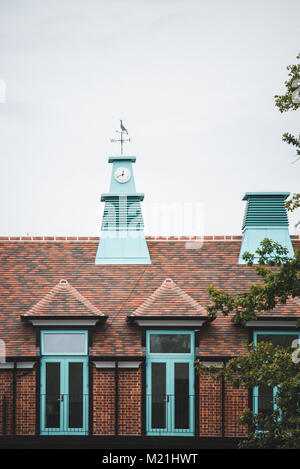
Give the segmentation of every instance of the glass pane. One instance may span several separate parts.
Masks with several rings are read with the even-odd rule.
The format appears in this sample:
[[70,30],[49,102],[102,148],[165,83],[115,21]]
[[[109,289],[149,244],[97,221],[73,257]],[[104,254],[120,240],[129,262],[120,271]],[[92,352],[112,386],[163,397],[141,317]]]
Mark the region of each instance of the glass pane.
[[175,363],[175,381],[174,385],[175,391],[175,429],[189,429],[189,363]]
[[75,334],[69,334],[44,334],[44,348],[43,350],[45,354],[72,354],[70,353],[80,354],[78,353],[85,354],[86,352],[86,335],[81,333]]
[[298,340],[299,336],[295,334],[258,334],[257,337],[257,342],[270,342],[275,346],[279,345],[283,347],[289,347],[294,345],[293,342],[294,340]]
[[59,428],[60,426],[60,369],[60,363],[46,363],[46,428]]
[[273,399],[273,388],[268,386],[259,386],[258,393],[258,398],[257,396],[258,402],[258,412],[260,412],[266,415],[271,414],[273,411],[274,402]]
[[152,406],[152,428],[166,428],[166,363],[152,363],[152,394],[151,398]]
[[69,424],[69,428],[83,428],[83,402],[84,398],[83,393],[83,363],[69,363]]
[[190,353],[190,334],[150,334],[150,353]]

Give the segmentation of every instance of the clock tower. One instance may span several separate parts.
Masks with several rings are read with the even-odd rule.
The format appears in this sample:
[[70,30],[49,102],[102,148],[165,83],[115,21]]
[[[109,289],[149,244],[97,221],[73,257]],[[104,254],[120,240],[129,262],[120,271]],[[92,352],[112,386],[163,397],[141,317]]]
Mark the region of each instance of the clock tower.
[[136,161],[136,157],[132,156],[122,156],[111,156],[108,161],[113,165],[109,192],[101,195],[101,200],[105,205],[102,223],[100,240],[94,264],[103,265],[152,264],[144,234],[144,227],[140,201],[144,200],[144,194],[136,192],[132,164]]

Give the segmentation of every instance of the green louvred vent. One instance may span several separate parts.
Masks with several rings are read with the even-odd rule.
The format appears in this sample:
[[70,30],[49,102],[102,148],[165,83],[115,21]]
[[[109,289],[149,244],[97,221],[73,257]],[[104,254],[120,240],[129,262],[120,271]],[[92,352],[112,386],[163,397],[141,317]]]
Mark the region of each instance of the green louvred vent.
[[243,236],[239,259],[239,264],[244,264],[242,257],[244,252],[254,253],[263,239],[268,238],[279,243],[288,249],[288,255],[292,257],[294,252],[288,229],[288,219],[285,204],[285,200],[291,194],[288,192],[247,192],[242,200],[247,201],[247,204],[242,227],[243,231]]
[[102,222],[102,231],[125,230],[136,230],[140,231],[144,229],[143,217],[141,209],[140,198],[136,197],[118,196],[120,197],[106,197],[106,201],[104,211]]
[[282,193],[282,195],[262,194],[246,193],[242,200],[247,200],[247,205],[242,228],[243,229],[248,226],[288,226],[288,222],[287,213],[285,207],[285,199],[288,197],[289,193]]

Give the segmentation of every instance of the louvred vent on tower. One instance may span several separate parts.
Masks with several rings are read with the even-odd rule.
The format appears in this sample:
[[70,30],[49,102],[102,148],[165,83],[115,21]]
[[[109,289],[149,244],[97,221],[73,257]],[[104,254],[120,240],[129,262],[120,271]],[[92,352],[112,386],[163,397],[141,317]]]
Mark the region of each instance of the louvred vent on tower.
[[294,251],[288,229],[288,219],[285,207],[285,201],[289,194],[288,192],[247,192],[243,198],[247,203],[246,210],[243,222],[243,236],[239,259],[239,264],[244,264],[243,255],[246,252],[254,253],[263,239],[268,238],[278,243],[288,249],[288,254],[291,258],[294,254]]

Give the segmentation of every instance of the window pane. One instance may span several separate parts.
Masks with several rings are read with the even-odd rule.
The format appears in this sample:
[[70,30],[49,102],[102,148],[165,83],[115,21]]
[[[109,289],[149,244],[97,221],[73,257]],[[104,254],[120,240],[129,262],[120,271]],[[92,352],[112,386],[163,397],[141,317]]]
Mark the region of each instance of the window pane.
[[258,412],[260,412],[264,414],[264,415],[268,415],[272,413],[273,411],[274,405],[273,392],[273,388],[268,386],[263,385],[258,388],[258,397],[255,398],[258,399]]
[[150,353],[190,353],[190,334],[150,334]]
[[83,363],[69,363],[69,428],[83,428],[83,402],[84,398],[83,393]]
[[152,428],[166,428],[166,367],[166,363],[152,363],[152,390],[151,401],[152,407],[151,411],[152,419]]
[[81,333],[75,334],[49,334],[45,333],[44,336],[44,348],[43,350],[45,354],[59,354],[73,354],[71,353],[80,354],[78,353],[86,354],[86,335]]
[[257,342],[270,342],[275,346],[279,345],[283,347],[288,347],[292,346],[293,341],[299,339],[299,336],[296,334],[257,334]]
[[175,381],[174,385],[175,389],[175,429],[189,429],[189,363],[175,363]]
[[46,363],[46,428],[60,428],[60,401],[61,397],[60,392],[60,363]]

